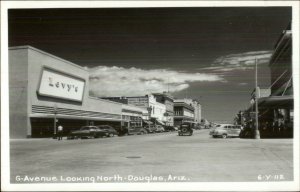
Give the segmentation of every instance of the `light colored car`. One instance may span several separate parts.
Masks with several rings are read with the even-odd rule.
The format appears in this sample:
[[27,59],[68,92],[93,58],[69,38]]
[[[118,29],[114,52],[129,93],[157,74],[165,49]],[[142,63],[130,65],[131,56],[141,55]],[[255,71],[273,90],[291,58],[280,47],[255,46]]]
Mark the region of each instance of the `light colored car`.
[[209,134],[213,136],[212,137],[216,138],[217,137],[227,138],[228,137],[239,137],[242,127],[240,125],[226,124],[218,124],[211,130]]
[[178,131],[179,130],[179,126],[174,126],[175,131]]

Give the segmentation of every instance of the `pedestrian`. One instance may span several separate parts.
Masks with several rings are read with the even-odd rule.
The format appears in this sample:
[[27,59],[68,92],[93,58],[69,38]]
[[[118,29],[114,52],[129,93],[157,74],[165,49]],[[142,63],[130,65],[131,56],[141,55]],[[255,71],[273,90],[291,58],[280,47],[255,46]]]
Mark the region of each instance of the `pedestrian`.
[[284,133],[284,122],[283,124],[284,120],[282,119],[280,119],[279,122],[278,128],[279,132],[278,136],[279,134],[279,137],[283,137]]
[[276,137],[274,138],[278,137],[279,131],[279,127],[278,120],[274,120],[276,121],[273,123],[273,137]]
[[58,127],[58,140],[62,140],[63,131],[63,127],[64,126],[60,125]]

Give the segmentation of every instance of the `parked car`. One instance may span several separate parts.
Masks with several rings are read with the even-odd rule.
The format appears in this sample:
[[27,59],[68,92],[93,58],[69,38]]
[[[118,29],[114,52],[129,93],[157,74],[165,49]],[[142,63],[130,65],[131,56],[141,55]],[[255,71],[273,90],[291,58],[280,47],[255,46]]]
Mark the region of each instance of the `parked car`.
[[209,129],[210,127],[210,122],[208,120],[204,119],[202,119],[200,125],[202,130],[203,129]]
[[193,129],[198,130],[202,129],[201,128],[200,124],[198,123],[194,124],[194,125]]
[[85,126],[83,127],[82,127],[78,130],[72,131],[67,135],[67,139],[87,138],[97,138],[105,136],[109,135],[108,134],[108,132],[99,128],[95,126]]
[[181,124],[178,131],[178,135],[180,136],[187,135],[192,136],[193,132],[193,124],[188,122],[185,122]]
[[[168,125],[169,126],[164,126],[165,131],[168,131],[166,132],[171,131],[175,131],[176,130],[175,127]],[[178,129],[177,128],[177,130],[178,130]]]
[[117,127],[115,128],[118,133],[118,136],[121,136],[128,135],[128,128],[124,126],[119,126],[121,127]]
[[149,125],[151,126],[147,126],[143,128],[147,130],[147,133],[155,133],[156,132],[157,126],[153,125]]
[[115,137],[113,136],[118,135],[118,132],[112,127],[108,125],[98,125],[96,126],[102,130],[106,131],[107,132],[107,136],[110,137]]
[[178,131],[180,126],[174,126],[175,131]]
[[216,138],[219,137],[225,138],[230,137],[239,137],[242,127],[240,125],[226,124],[221,124],[217,125],[211,130],[209,134],[213,136],[212,137]]
[[140,135],[147,134],[148,133],[146,129],[142,127],[130,127],[128,133],[128,135],[136,135],[134,134]]
[[164,132],[165,130],[163,126],[161,125],[157,125],[156,128],[156,130],[154,131],[159,132]]

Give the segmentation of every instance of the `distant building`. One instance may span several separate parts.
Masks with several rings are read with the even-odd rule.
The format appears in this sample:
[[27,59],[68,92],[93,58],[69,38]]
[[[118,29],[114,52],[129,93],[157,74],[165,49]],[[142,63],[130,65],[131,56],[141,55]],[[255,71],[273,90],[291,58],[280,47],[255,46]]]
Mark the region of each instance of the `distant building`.
[[166,106],[166,110],[165,115],[164,113],[166,125],[174,126],[174,98],[168,93],[164,92],[162,93],[153,93],[153,94],[155,97],[157,102],[164,104]]
[[194,122],[199,123],[201,123],[202,115],[202,108],[200,103],[198,102],[200,101],[194,100],[193,99],[192,105],[194,108]]
[[187,121],[194,121],[195,116],[194,111],[195,111],[193,106],[192,104],[192,100],[190,99],[177,99],[175,100],[174,101],[174,126],[177,126],[181,124],[182,122]]
[[99,97],[99,98],[112,101],[119,103],[126,104],[128,104],[128,100],[127,97],[123,96],[124,97]]
[[112,101],[113,101],[138,107],[144,110],[144,112],[148,112],[147,113],[143,113],[143,119],[146,120],[151,120],[153,123],[165,125],[167,121],[167,119],[165,115],[166,113],[166,105],[161,102],[157,101],[155,96],[151,94],[149,95],[142,96],[126,97],[102,97],[102,99],[106,99]]

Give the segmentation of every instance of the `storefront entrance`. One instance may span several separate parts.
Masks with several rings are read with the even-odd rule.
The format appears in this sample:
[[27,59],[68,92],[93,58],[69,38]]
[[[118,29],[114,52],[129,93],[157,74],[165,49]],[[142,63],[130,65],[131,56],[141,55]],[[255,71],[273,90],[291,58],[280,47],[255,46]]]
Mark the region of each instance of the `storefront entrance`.
[[[75,130],[79,130],[82,126],[93,125],[109,125],[117,129],[120,127],[120,122],[101,121],[87,120],[66,119],[57,118],[56,126],[56,130],[59,125],[63,125],[63,135],[66,136],[72,131]],[[54,119],[52,118],[32,118],[30,119],[31,123],[31,129],[32,127],[31,136],[33,138],[42,138],[53,137],[54,135]]]

